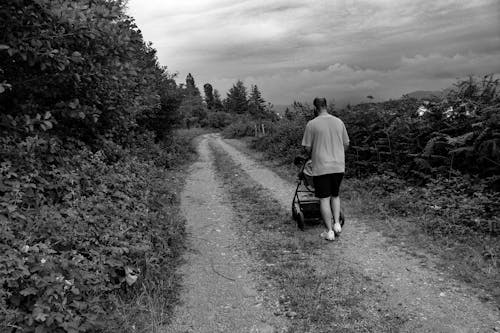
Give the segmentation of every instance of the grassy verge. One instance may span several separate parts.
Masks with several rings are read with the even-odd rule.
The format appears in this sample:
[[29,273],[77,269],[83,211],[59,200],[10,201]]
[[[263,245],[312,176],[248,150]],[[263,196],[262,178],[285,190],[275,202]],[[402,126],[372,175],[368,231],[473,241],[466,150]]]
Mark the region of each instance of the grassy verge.
[[180,211],[179,195],[184,186],[187,173],[187,166],[196,159],[195,140],[199,136],[207,132],[203,129],[194,128],[189,130],[183,129],[177,130],[169,141],[163,143],[163,151],[173,163],[168,163],[169,168],[163,170],[160,178],[151,181],[151,193],[159,193],[158,189],[165,191],[169,195],[155,198],[149,202],[162,207],[168,213],[169,220],[156,220],[157,224],[168,223],[176,226],[176,237],[171,233],[165,236],[170,249],[167,257],[161,258],[153,256],[150,260],[150,266],[147,273],[140,286],[140,292],[131,298],[120,298],[117,302],[117,309],[123,328],[127,332],[162,332],[163,327],[170,322],[172,311],[178,303],[180,284],[182,277],[177,274],[177,269],[181,262],[181,255],[184,250],[184,232],[185,220]]
[[287,316],[292,324],[288,332],[389,332],[396,331],[405,321],[405,315],[397,312],[385,305],[386,296],[379,285],[341,259],[321,257],[321,249],[326,245],[317,238],[311,239],[305,236],[292,225],[288,212],[283,212],[277,202],[261,187],[254,182],[218,147],[212,146],[214,152],[217,175],[225,185],[233,204],[233,208],[238,215],[240,239],[245,242],[250,254],[261,264],[257,268],[267,281],[261,281],[260,289],[265,290],[271,285],[279,292],[278,300],[268,300],[268,305],[274,308],[274,315]]
[[[415,255],[422,256],[422,249],[435,255],[438,261],[433,264],[453,278],[458,279],[487,292],[490,296],[480,296],[486,301],[494,301],[500,306],[500,236],[486,234],[467,229],[461,228],[448,222],[449,216],[441,216],[422,207],[421,199],[422,189],[410,188],[401,183],[388,191],[380,192],[381,180],[372,178],[362,180],[351,178],[344,181],[342,191],[343,204],[349,215],[365,221],[368,226],[380,232],[396,245]],[[256,158],[284,178],[294,182],[297,170],[292,166],[259,151],[249,148],[253,139],[248,138],[241,140],[228,140],[232,145]],[[393,184],[383,181],[384,186]]]
[[413,254],[418,256],[422,256],[422,249],[435,255],[438,261],[433,264],[453,278],[460,280],[472,286],[486,291],[489,295],[483,294],[479,296],[485,301],[495,301],[500,307],[500,257],[500,237],[464,228],[449,221],[449,216],[441,216],[432,212],[428,212],[419,200],[419,194],[410,192],[419,192],[419,189],[403,188],[396,189],[394,193],[383,195],[377,194],[369,180],[350,179],[345,184],[344,193],[351,211],[355,212],[360,218],[367,220],[366,224],[380,232],[393,243]]

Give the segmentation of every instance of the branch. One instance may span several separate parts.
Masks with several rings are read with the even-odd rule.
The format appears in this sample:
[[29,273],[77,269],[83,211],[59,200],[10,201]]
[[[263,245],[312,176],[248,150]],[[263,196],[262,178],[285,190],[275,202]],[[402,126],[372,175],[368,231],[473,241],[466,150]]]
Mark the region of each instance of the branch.
[[213,264],[212,260],[210,260],[212,271],[213,269],[213,272],[222,277],[226,279],[234,282],[235,280],[236,282],[236,279],[229,277],[226,276],[216,270]]

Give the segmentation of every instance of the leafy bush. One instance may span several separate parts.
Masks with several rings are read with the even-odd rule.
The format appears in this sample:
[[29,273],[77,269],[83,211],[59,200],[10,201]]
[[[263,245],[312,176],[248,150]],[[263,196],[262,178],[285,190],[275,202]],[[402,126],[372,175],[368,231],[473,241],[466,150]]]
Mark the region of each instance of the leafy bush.
[[480,82],[473,78],[457,83],[455,89],[451,90],[445,98],[424,102],[406,98],[400,100],[381,103],[363,104],[338,112],[346,124],[353,145],[350,156],[350,168],[357,175],[369,174],[381,170],[390,170],[406,178],[412,178],[426,181],[438,175],[446,177],[455,170],[468,174],[476,174],[482,177],[499,176],[500,152],[500,99],[497,90],[499,80],[487,75]]
[[255,123],[246,118],[236,118],[236,120],[232,123],[224,128],[223,135],[228,138],[236,138],[255,135]]
[[[123,2],[118,0],[78,1],[59,0],[19,1],[9,0],[0,6],[0,17],[4,27],[0,32],[0,81],[2,85],[0,91],[0,126],[9,130],[25,125],[30,126],[37,122],[41,129],[51,128],[53,124],[44,123],[47,111],[58,124],[51,133],[64,137],[74,137],[89,144],[94,144],[102,138],[111,139],[118,142],[138,128],[138,119],[143,125],[158,124],[169,125],[170,116],[179,103],[175,95],[176,86],[172,76],[159,66],[156,59],[156,51],[144,43],[142,36],[132,19],[124,14]],[[169,130],[165,128],[149,128],[158,132]]]
[[107,164],[103,150],[95,153],[83,149],[66,160],[65,166],[48,170],[39,170],[28,163],[21,165],[6,161],[1,164],[0,248],[4,254],[0,259],[0,315],[3,332],[18,331],[35,332],[84,332],[120,326],[119,318],[113,316],[117,297],[131,297],[141,290],[139,286],[155,274],[173,274],[172,262],[179,252],[183,234],[183,221],[179,219],[173,206],[177,199],[170,186],[166,171],[130,155],[114,164]]
[[217,112],[212,112],[208,113],[208,116],[206,120],[206,123],[202,124],[206,127],[208,127],[216,129],[223,129],[225,128],[232,123],[233,119],[233,117],[231,114],[221,111]]
[[[457,172],[478,175],[482,178],[489,177],[492,189],[500,190],[500,147],[500,98],[496,90],[500,81],[488,76],[479,82],[473,78],[457,83],[455,88],[445,98],[432,100],[424,103],[415,99],[406,98],[379,103],[367,103],[332,112],[341,118],[346,125],[351,141],[351,146],[347,154],[348,174],[360,177],[370,176],[376,173],[393,172],[406,179],[424,183],[438,176],[447,178]],[[311,109],[306,105],[295,103],[294,112],[290,111],[283,120],[276,122],[268,136],[256,139],[255,147],[269,152],[273,156],[287,158],[300,152],[301,137],[307,120],[311,118]],[[233,130],[231,135],[238,136],[244,130]]]
[[438,177],[429,181],[425,186],[411,186],[404,180],[400,178],[395,174],[390,172],[375,175],[362,179],[350,179],[349,186],[349,191],[364,192],[378,203],[367,203],[367,211],[382,211],[393,216],[406,216],[425,217],[425,220],[434,221],[439,219],[440,223],[431,223],[424,225],[428,232],[434,235],[445,236],[465,236],[472,231],[485,234],[493,234],[498,233],[497,218],[500,214],[500,193],[487,190],[487,181],[466,175],[455,176],[450,178]]
[[283,120],[270,127],[269,135],[257,138],[253,141],[253,147],[257,149],[266,151],[271,156],[282,160],[286,163],[291,163],[296,155],[303,155],[303,150],[301,146],[302,138],[305,127],[305,122],[301,120]]
[[442,178],[432,179],[424,188],[422,195],[422,202],[426,209],[427,214],[437,217],[446,222],[445,226],[437,224],[428,226],[434,232],[441,232],[444,234],[454,234],[466,236],[470,230],[493,235],[499,231],[495,224],[499,222],[497,218],[500,214],[500,193],[494,192],[488,190],[488,183],[477,178],[465,175],[448,178]]
[[[456,88],[443,99],[436,99],[426,104],[426,111],[419,115],[418,111],[423,102],[407,98],[380,103],[368,103],[333,112],[343,120],[346,125],[352,144],[347,154],[347,176],[360,178],[359,186],[384,202],[383,208],[400,215],[429,215],[431,220],[441,220],[433,229],[446,228],[445,235],[457,235],[472,230],[485,234],[498,232],[496,216],[500,215],[498,204],[500,184],[500,102],[496,89],[499,81],[489,76],[480,81],[471,79],[457,83]],[[267,136],[253,139],[253,147],[266,153],[272,158],[291,164],[294,156],[302,153],[301,141],[307,119],[313,114],[307,105],[296,103],[293,112],[289,111],[285,118],[273,124]]]
[[177,200],[170,168],[187,159],[193,152],[187,137],[172,137],[172,127],[178,116],[177,111],[182,97],[172,76],[157,62],[155,50],[145,43],[132,18],[124,15],[124,2],[120,0],[36,0],[8,0],[0,5],[0,20],[4,23],[0,33],[0,212],[0,317],[0,332],[64,332],[127,331],[117,310],[121,301],[135,298],[143,287],[158,290],[162,295],[174,293],[175,284],[160,290],[154,283],[161,278],[171,280],[182,241],[184,223],[177,211]]

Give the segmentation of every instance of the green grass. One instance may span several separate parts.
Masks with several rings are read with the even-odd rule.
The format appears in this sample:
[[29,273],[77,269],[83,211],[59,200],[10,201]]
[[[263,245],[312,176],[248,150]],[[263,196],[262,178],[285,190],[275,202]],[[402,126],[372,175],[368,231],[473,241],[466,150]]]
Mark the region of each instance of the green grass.
[[258,268],[259,273],[266,277],[266,282],[261,282],[261,289],[266,289],[269,283],[278,290],[279,296],[276,304],[271,301],[268,305],[275,308],[274,315],[287,316],[292,324],[288,332],[394,332],[407,320],[405,314],[397,312],[385,303],[386,296],[380,286],[362,273],[340,258],[327,257],[321,256],[326,243],[318,239],[310,239],[297,229],[290,219],[288,212],[284,212],[276,200],[272,198],[268,192],[254,182],[218,147],[210,146],[214,152],[217,175],[225,185],[238,218],[239,231],[242,241],[246,241],[249,252],[260,264]]

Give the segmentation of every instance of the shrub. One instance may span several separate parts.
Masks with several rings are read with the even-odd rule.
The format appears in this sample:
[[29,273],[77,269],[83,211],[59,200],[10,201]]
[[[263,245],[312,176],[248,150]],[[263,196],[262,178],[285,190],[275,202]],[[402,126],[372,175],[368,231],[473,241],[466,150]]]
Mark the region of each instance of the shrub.
[[[0,83],[0,114],[11,116],[0,119],[0,127],[7,129],[18,128],[29,121],[28,126],[38,123],[42,129],[54,127],[44,123],[47,111],[58,124],[51,133],[64,137],[74,137],[88,144],[97,144],[102,137],[119,142],[132,132],[138,130],[138,120],[145,126],[157,132],[168,131],[172,115],[179,102],[175,81],[157,62],[155,50],[145,43],[132,18],[125,15],[122,1],[109,0],[47,1],[8,0],[0,9],[0,15],[4,28],[0,32]],[[163,126],[148,126],[151,124],[160,124]]]
[[245,118],[237,118],[237,120],[232,123],[225,128],[222,133],[224,137],[231,138],[238,138],[247,136],[251,136],[255,135],[255,123],[250,121]]
[[[8,0],[0,6],[0,17],[4,28],[0,30],[0,202],[0,266],[0,332],[73,332],[126,331],[117,313],[118,300],[134,298],[141,288],[162,277],[171,278],[182,240],[184,222],[177,213],[176,198],[168,168],[178,165],[193,153],[188,137],[172,137],[171,132],[181,97],[173,76],[158,64],[155,50],[145,43],[132,18],[125,15],[123,0],[106,0],[48,1]],[[172,285],[165,293],[174,293]]]
[[65,166],[45,171],[34,168],[29,172],[21,173],[18,166],[6,161],[1,165],[2,181],[0,216],[0,247],[3,255],[0,259],[0,315],[3,332],[20,330],[28,332],[82,332],[100,330],[121,324],[114,313],[116,297],[131,297],[141,290],[138,282],[148,278],[148,274],[167,268],[172,269],[171,261],[178,255],[183,235],[183,221],[177,217],[172,206],[177,199],[171,191],[164,169],[158,169],[150,162],[142,161],[133,156],[110,165],[106,163],[106,155],[101,151],[94,153],[84,149],[70,158]]
[[253,141],[253,147],[257,149],[262,150],[269,154],[272,157],[281,159],[286,163],[291,163],[296,155],[303,155],[303,150],[301,146],[302,137],[305,127],[305,122],[299,119],[300,120],[282,120],[274,124],[271,128],[268,135],[258,138]]
[[219,112],[209,112],[205,123],[204,126],[216,129],[223,129],[232,123],[234,117],[230,114],[222,111]]

